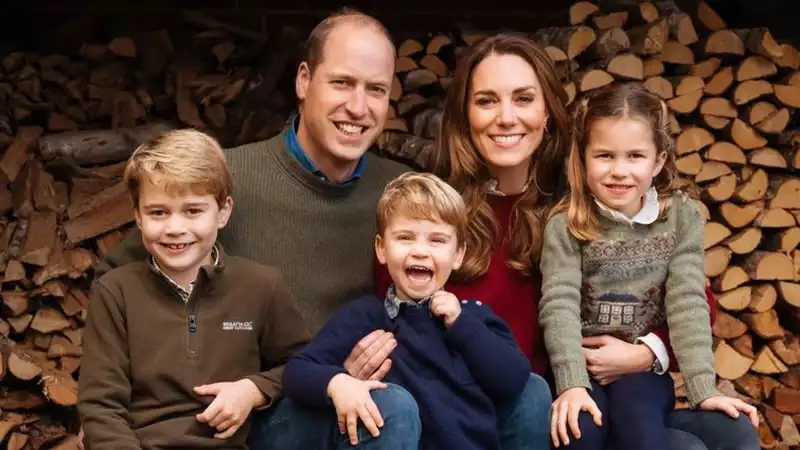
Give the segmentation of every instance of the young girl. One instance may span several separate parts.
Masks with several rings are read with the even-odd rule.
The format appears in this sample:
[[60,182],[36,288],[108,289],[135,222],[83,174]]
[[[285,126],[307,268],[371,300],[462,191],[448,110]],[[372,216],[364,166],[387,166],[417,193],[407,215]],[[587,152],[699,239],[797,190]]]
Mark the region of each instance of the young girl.
[[611,335],[632,343],[666,322],[691,404],[705,410],[723,411],[735,418],[744,411],[757,426],[756,409],[736,399],[722,396],[715,388],[710,320],[704,285],[704,218],[694,200],[678,189],[672,142],[667,130],[669,115],[665,104],[639,84],[614,85],[578,103],[574,123],[575,141],[568,160],[569,194],[553,212],[546,226],[540,266],[543,278],[540,319],[555,378],[558,397],[552,409],[551,434],[554,445],[570,445],[570,449],[604,449],[610,439],[618,450],[671,449],[665,419],[674,407],[674,388],[670,376],[647,372],[624,376],[603,386],[589,379],[582,344],[584,336]]

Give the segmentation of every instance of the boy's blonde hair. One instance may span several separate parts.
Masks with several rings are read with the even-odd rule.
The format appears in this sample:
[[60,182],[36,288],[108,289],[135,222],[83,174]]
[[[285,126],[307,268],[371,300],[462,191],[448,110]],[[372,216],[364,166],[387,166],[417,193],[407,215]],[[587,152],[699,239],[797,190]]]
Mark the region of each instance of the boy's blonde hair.
[[169,131],[140,145],[130,157],[124,172],[124,180],[135,208],[139,208],[139,195],[142,184],[146,181],[162,187],[169,195],[184,195],[189,193],[214,196],[220,206],[232,192],[232,180],[225,156],[218,142],[210,136],[197,130],[185,129]]
[[457,239],[460,247],[466,244],[467,226],[468,221],[465,204],[460,194],[448,184],[438,177],[430,173],[406,172],[389,183],[378,203],[377,212],[377,226],[379,235],[383,235],[392,217],[401,214],[413,219],[441,222],[455,227]]

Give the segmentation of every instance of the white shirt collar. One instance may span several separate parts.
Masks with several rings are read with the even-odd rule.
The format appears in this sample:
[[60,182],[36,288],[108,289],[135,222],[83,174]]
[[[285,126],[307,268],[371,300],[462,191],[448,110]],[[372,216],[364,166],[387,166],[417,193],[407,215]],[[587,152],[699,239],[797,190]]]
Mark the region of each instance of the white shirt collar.
[[[489,179],[484,186],[484,191],[490,195],[501,196],[506,196],[509,194],[504,193],[497,188],[498,184],[499,184],[497,180],[493,179]],[[530,184],[527,182],[520,193],[525,192]]]
[[619,222],[629,225],[637,224],[649,225],[656,221],[659,216],[660,208],[658,198],[658,194],[655,188],[651,187],[645,194],[642,207],[633,217],[628,217],[622,213],[605,205],[598,199],[594,198],[596,204],[600,210],[601,214],[610,219]]

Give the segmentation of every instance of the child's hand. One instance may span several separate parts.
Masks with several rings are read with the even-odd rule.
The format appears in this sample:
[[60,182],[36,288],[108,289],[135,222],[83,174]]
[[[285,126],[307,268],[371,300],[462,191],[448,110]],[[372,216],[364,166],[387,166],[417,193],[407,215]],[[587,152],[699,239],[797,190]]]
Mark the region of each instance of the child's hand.
[[379,427],[385,425],[380,413],[370,394],[371,389],[385,389],[387,385],[379,381],[370,380],[364,381],[354,378],[347,374],[338,374],[332,378],[328,385],[327,391],[334,404],[336,411],[339,430],[343,435],[346,431],[349,435],[351,444],[355,446],[358,442],[357,424],[359,417],[373,437],[377,438],[380,434]]
[[263,395],[253,382],[247,379],[243,379],[236,382],[222,382],[194,387],[195,394],[203,396],[215,396],[215,398],[204,411],[196,416],[197,420],[202,423],[206,423],[211,427],[216,428],[219,432],[213,436],[218,439],[227,439],[234,435],[248,417],[252,409],[264,403]]
[[759,422],[757,411],[755,407],[746,403],[741,400],[726,396],[720,395],[707,398],[698,405],[699,409],[710,411],[721,411],[727,414],[731,417],[735,419],[739,417],[739,412],[747,414],[754,427],[758,428]]
[[580,439],[581,435],[578,423],[578,419],[580,411],[585,411],[592,415],[595,423],[598,427],[602,426],[602,414],[594,401],[590,396],[586,388],[580,387],[564,390],[555,401],[552,406],[551,437],[555,447],[559,447],[561,441],[565,446],[569,445],[569,437],[567,431],[567,425],[568,423],[573,435],[576,439]]
[[431,312],[434,316],[442,318],[445,326],[448,328],[452,325],[459,316],[461,312],[461,308],[459,300],[454,294],[441,290],[433,294],[430,305]]

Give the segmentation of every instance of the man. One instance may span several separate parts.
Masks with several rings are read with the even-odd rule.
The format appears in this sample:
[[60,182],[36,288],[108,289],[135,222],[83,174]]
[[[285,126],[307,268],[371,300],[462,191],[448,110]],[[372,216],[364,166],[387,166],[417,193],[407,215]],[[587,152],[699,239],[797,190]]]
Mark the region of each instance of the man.
[[[367,152],[381,132],[388,115],[390,86],[394,75],[395,49],[387,30],[376,19],[357,12],[347,11],[326,18],[312,31],[306,45],[306,55],[297,72],[296,92],[300,105],[299,114],[280,135],[265,141],[225,150],[234,181],[233,198],[237,205],[227,226],[218,237],[227,252],[280,268],[313,334],[317,332],[322,325],[345,301],[373,291],[373,265],[376,206],[386,184],[410,168]],[[339,436],[322,436],[313,432],[334,418],[283,400],[273,408],[256,414],[249,443],[253,449],[334,448],[341,443]],[[375,448],[415,438],[402,430],[419,429],[417,402],[403,389],[373,391],[373,397],[386,423],[378,440],[361,439],[364,448]],[[363,338],[343,364],[350,375],[360,379],[382,380],[391,368],[389,355],[396,345],[393,334],[378,330]],[[545,386],[527,387],[516,403],[512,405],[503,433],[519,440],[532,430],[531,410],[546,410],[551,397]],[[134,231],[95,269],[98,276],[111,268],[146,257],[138,230]],[[539,408],[524,408],[535,403]]]

